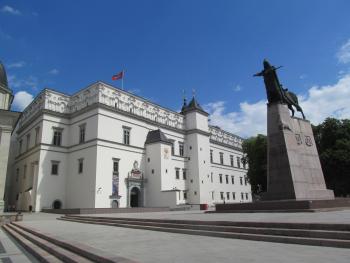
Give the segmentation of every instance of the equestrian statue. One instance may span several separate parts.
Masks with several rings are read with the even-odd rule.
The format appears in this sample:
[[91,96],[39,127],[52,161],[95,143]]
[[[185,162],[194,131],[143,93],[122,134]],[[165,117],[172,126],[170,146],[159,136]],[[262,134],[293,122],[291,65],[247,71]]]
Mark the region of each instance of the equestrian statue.
[[304,120],[305,116],[302,109],[299,104],[296,94],[283,88],[279,81],[276,71],[279,67],[278,68],[271,66],[269,62],[265,59],[263,62],[264,68],[261,72],[255,74],[254,76],[263,76],[267,94],[268,102],[271,103],[278,103],[287,104],[288,108],[292,111],[292,116],[294,116],[295,110],[294,112],[293,105],[297,111],[301,112]]

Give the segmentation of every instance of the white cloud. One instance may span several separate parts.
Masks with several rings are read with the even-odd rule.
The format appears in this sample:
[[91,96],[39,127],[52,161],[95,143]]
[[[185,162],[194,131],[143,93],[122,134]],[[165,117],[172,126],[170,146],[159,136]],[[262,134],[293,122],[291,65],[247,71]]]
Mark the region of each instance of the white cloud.
[[339,50],[336,55],[338,59],[338,62],[341,63],[345,64],[350,62],[350,39],[344,44],[343,44]]
[[333,85],[329,85],[318,87],[319,86],[314,86],[309,89],[307,96],[299,96],[300,105],[301,105],[305,113],[307,119],[309,119],[314,124],[318,124],[322,122],[325,118],[329,117],[333,117],[341,119],[350,118],[350,74],[341,77],[338,82]]
[[[316,125],[324,121],[328,117],[332,117],[340,119],[350,118],[350,74],[347,74],[340,79],[334,85],[316,86],[311,87],[305,96],[299,95],[299,102],[306,116],[306,118]],[[266,112],[266,101],[260,101],[251,104],[247,102],[240,103],[240,107],[239,111],[229,112],[226,111],[226,102],[222,101],[217,101],[204,106],[210,115],[211,125],[216,125],[227,131],[237,134],[244,137],[253,136],[257,135],[259,133],[266,134],[267,113]],[[300,117],[299,112],[295,115]]]
[[242,87],[240,85],[236,85],[233,89],[233,91],[238,92],[242,90]]
[[7,68],[20,68],[24,67],[26,63],[23,61],[18,61],[20,62],[16,62],[8,65]]
[[21,12],[19,10],[7,5],[6,5],[1,8],[1,12],[6,13],[8,13],[14,15],[21,15]]
[[25,91],[19,91],[15,94],[12,106],[15,109],[13,110],[22,111],[33,101],[33,95]]
[[48,72],[50,74],[55,75],[59,74],[59,70],[55,68],[53,69]]
[[240,103],[240,110],[236,112],[225,112],[226,108],[226,102],[222,101],[213,102],[206,105],[204,107],[210,114],[210,124],[218,126],[225,130],[244,137],[255,135],[258,133],[266,134],[266,101],[262,100],[252,104],[245,102]]
[[13,88],[30,88],[33,90],[37,90],[38,83],[38,79],[34,76],[30,76],[23,79],[20,79],[15,76],[17,75],[8,75],[8,78],[9,86]]

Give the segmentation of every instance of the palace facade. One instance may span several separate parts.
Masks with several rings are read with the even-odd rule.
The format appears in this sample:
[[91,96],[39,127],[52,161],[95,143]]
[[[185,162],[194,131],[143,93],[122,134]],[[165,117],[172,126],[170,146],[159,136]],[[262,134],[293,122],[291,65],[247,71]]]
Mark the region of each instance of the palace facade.
[[247,168],[241,161],[243,139],[219,128],[208,124],[208,115],[194,98],[187,104],[185,102],[180,113],[165,108],[135,95],[101,82],[97,82],[72,95],[69,95],[45,88],[23,112],[12,135],[10,157],[10,165],[7,176],[10,181],[6,195],[8,209],[39,211],[44,208],[97,208],[120,207],[153,207],[168,206],[173,208],[192,204],[208,204],[238,202],[252,202],[251,188],[246,178]]

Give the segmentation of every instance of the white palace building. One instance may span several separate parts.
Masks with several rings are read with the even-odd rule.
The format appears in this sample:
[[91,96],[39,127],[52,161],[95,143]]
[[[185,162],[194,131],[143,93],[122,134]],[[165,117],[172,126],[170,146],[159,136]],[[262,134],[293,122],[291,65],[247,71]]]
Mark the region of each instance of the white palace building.
[[99,208],[122,207],[175,207],[194,204],[207,204],[211,206],[216,203],[251,202],[252,198],[250,185],[246,178],[247,168],[241,163],[243,139],[219,128],[208,124],[208,115],[193,98],[188,105],[185,102],[180,113],[165,108],[135,95],[101,82],[97,82],[72,95],[65,94],[45,88],[23,112],[12,135],[7,177],[9,181],[5,197],[8,209],[39,211],[44,208]]

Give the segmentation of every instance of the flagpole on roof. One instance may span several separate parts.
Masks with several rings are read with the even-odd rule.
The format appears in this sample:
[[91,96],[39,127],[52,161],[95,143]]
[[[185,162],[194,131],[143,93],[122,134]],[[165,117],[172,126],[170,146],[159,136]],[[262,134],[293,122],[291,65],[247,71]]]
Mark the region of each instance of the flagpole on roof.
[[123,69],[122,74],[122,90],[124,90],[124,84],[123,86],[124,80],[125,72]]

